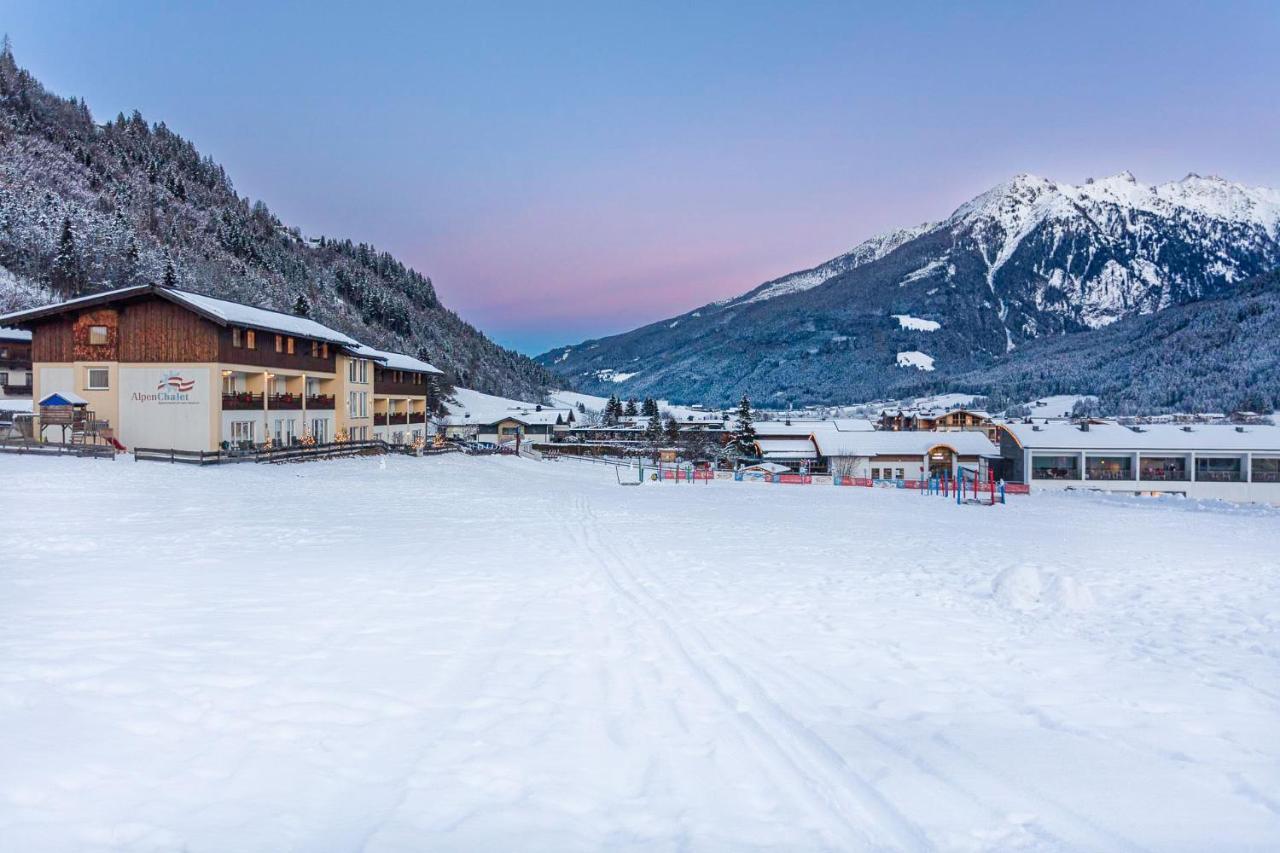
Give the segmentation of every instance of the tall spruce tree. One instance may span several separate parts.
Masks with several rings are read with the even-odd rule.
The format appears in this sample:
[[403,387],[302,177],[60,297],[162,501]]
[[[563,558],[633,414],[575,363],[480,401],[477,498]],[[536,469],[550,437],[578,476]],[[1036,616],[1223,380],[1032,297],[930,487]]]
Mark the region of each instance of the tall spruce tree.
[[69,296],[81,296],[85,289],[86,277],[69,216],[64,218],[57,250],[50,271],[50,280],[54,288]]
[[171,259],[166,262],[163,278],[163,287],[172,289],[177,288],[178,284],[176,273],[176,267]]
[[635,398],[629,398],[626,404],[625,415],[630,417],[634,417],[639,415],[637,404]]
[[655,446],[661,443],[663,438],[663,430],[660,417],[656,414],[649,417],[645,430],[645,436],[646,440],[650,445]]
[[664,432],[666,441],[672,445],[678,443],[681,437],[679,425],[675,418],[668,414],[665,421]]
[[754,445],[758,436],[754,427],[750,401],[745,393],[740,402],[737,413],[738,426],[735,433],[734,444],[739,453],[746,455],[754,455],[755,451]]
[[293,313],[297,316],[305,318],[309,318],[311,314],[311,306],[309,301],[305,294],[300,293],[297,297],[293,306]]
[[621,413],[621,403],[616,395],[611,395],[604,408],[602,419],[602,423],[607,426],[612,426],[617,424]]
[[657,402],[652,398],[646,397],[641,406],[641,415],[648,417],[654,417],[660,415]]

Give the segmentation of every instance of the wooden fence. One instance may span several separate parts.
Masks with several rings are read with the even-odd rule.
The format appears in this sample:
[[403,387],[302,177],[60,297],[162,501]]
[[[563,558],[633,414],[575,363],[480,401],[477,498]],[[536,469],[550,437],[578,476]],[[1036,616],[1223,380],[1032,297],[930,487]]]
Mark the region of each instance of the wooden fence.
[[419,451],[408,445],[391,444],[379,439],[322,443],[311,445],[294,445],[246,450],[199,451],[150,448],[134,448],[134,461],[151,461],[175,464],[208,465],[247,463],[281,463],[339,458],[362,455],[378,455],[392,453],[411,455],[439,455],[458,451],[456,447],[424,448]]

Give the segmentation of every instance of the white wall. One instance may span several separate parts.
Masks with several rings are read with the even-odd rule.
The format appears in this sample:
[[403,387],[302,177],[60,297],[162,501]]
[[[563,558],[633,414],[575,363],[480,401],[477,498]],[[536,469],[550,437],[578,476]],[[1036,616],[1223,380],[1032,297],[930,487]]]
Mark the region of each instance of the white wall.
[[[220,389],[214,387],[212,372],[208,367],[121,367],[118,372],[119,423],[115,426],[119,439],[129,447],[192,450],[208,450],[212,445],[210,433],[214,392],[220,394]],[[169,382],[172,377],[186,384],[177,388]]]

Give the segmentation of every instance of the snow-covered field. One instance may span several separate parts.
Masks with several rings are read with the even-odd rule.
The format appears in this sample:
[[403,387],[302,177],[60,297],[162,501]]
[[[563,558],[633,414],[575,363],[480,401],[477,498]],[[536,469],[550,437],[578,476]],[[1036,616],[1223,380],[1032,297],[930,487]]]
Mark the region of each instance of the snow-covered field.
[[618,488],[608,467],[505,458],[365,459],[281,467],[209,468],[6,457],[0,467],[9,495],[0,547],[0,850],[41,851],[806,850],[1277,850],[1280,842],[1280,514],[1273,510],[1060,495],[1025,497],[992,509],[896,491],[715,483]]

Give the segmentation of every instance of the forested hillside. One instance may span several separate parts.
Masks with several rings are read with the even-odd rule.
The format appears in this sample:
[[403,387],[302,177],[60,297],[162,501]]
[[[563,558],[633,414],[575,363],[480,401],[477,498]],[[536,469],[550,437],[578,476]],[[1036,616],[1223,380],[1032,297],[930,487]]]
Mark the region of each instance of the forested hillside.
[[500,347],[440,303],[430,279],[370,244],[324,237],[309,239],[281,222],[263,202],[238,195],[223,168],[161,122],[152,125],[136,112],[98,125],[84,102],[48,93],[29,72],[18,67],[7,42],[0,53],[0,312],[142,282],[156,282],[279,310],[303,312],[373,345],[414,354],[446,370],[453,382],[490,393],[534,399],[553,380],[549,373],[526,357]]

